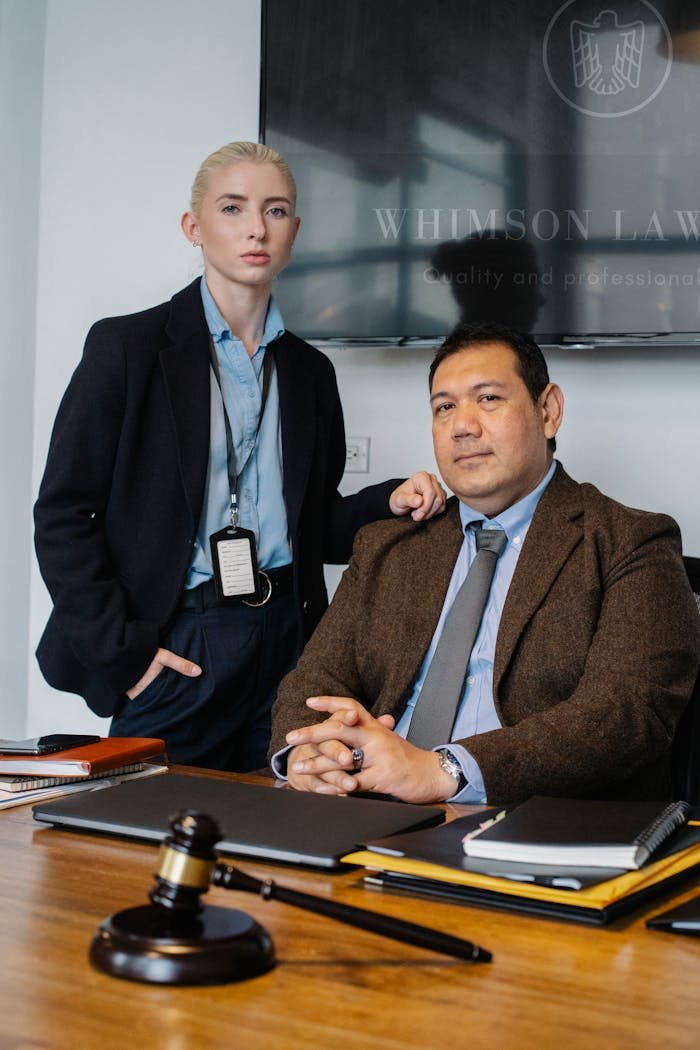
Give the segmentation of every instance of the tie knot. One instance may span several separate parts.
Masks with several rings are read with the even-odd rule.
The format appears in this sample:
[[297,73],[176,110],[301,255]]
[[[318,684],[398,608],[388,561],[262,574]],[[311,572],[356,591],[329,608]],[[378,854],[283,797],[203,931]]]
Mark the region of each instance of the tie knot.
[[469,523],[468,527],[473,530],[475,537],[477,551],[484,550],[488,550],[493,552],[498,557],[506,545],[507,541],[507,534],[501,529],[486,529],[480,528],[481,522],[476,521]]

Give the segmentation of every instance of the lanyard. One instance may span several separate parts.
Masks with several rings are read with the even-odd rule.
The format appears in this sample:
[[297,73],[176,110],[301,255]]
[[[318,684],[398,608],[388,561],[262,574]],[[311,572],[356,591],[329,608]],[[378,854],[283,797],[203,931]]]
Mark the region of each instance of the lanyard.
[[219,364],[216,353],[213,340],[210,334],[209,341],[210,362],[220,393],[225,425],[227,454],[227,469],[231,499],[231,525],[236,530],[238,518],[237,493],[238,484],[256,446],[268,397],[273,363],[270,353],[266,349],[263,361],[263,379],[260,411],[252,445],[239,471],[236,470],[233,440],[229,417],[222,389]]

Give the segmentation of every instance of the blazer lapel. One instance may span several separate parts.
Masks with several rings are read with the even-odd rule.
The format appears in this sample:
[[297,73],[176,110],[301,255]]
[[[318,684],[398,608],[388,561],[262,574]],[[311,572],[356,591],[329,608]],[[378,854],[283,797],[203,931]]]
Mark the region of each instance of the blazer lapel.
[[290,535],[295,535],[314,452],[316,412],[316,396],[313,379],[309,372],[299,367],[291,341],[285,333],[271,345],[277,372],[284,471],[284,494]]
[[577,520],[583,511],[577,485],[559,465],[556,472],[539,503],[527,534],[506,599],[499,626],[494,663],[494,697],[497,697],[499,684],[509,664],[522,633],[535,612],[544,600],[554,581],[574,549],[581,540],[582,530]]
[[194,528],[197,528],[203,500],[209,452],[210,434],[210,379],[208,334],[197,280],[171,299],[171,313],[165,329],[166,341],[160,355],[160,362],[170,406],[182,481]]
[[[411,572],[407,568],[391,582],[393,606],[400,611],[396,623],[387,617],[387,647],[400,649],[403,653],[401,674],[403,679],[403,688],[396,697],[397,708],[410,692],[438,623],[453,570],[464,538],[459,515],[459,503],[451,497],[444,515],[418,527],[407,521],[406,528],[414,530],[411,545]],[[403,643],[398,646],[397,635]]]

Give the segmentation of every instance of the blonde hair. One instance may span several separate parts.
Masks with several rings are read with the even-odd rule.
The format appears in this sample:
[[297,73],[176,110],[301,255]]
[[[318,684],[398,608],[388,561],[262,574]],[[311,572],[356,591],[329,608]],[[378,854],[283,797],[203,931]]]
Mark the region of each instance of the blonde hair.
[[195,215],[199,214],[203,200],[208,188],[210,177],[215,170],[243,161],[251,161],[255,163],[269,163],[277,167],[287,181],[292,193],[292,200],[296,201],[296,184],[290,169],[282,156],[275,150],[265,145],[247,141],[234,141],[223,146],[205,158],[197,172],[191,190],[190,208]]

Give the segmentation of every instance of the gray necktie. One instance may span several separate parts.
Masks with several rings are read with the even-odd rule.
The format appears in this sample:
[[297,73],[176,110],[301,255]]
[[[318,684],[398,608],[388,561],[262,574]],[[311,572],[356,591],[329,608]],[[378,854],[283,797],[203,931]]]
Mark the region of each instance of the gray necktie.
[[507,535],[501,530],[487,530],[478,528],[479,522],[473,522],[468,525],[475,533],[477,553],[449,613],[422,688],[416,702],[407,737],[410,742],[419,747],[429,749],[441,743],[449,743],[473,646],[477,635],[499,555],[507,543]]

